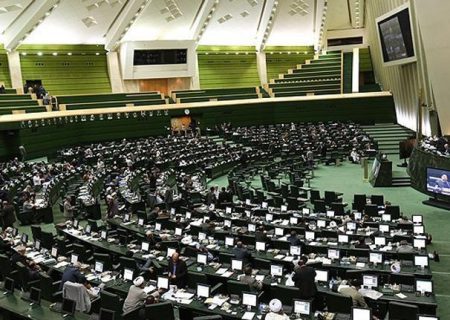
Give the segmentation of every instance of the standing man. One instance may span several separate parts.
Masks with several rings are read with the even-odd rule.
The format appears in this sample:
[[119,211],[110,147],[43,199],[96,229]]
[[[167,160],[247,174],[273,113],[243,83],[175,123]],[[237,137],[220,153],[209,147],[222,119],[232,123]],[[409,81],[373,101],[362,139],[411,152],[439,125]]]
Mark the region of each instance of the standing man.
[[179,254],[180,253],[176,252],[172,255],[170,262],[169,260],[169,277],[172,284],[177,285],[178,288],[184,288],[187,284],[187,267],[185,262],[179,258]]
[[298,261],[298,265],[295,269],[294,275],[292,278],[295,284],[300,290],[300,294],[299,298],[307,300],[314,298],[317,292],[315,281],[316,272],[313,268],[306,265],[308,259],[306,256],[302,256],[300,260]]

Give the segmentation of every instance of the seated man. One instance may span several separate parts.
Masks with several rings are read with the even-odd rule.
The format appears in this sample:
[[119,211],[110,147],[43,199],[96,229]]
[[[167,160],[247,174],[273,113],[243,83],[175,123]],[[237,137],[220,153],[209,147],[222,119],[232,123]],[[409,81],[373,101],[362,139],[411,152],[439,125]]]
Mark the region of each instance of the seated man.
[[269,302],[269,306],[270,312],[266,315],[265,320],[290,320],[289,316],[286,315],[282,309],[282,304],[280,300],[276,299],[273,299]]
[[35,280],[39,280],[39,276],[40,268],[34,261],[29,259],[25,256],[26,250],[25,246],[19,246],[16,253],[14,253],[11,257],[11,263],[14,268],[19,261],[22,264],[28,269],[29,279],[31,281]]
[[261,282],[256,280],[253,276],[252,278],[252,267],[248,265],[244,269],[244,274],[245,275],[241,276],[240,281],[249,285],[250,289],[257,291],[261,290],[263,286]]
[[69,281],[73,283],[86,283],[86,279],[84,275],[80,272],[81,264],[80,262],[77,262],[73,265],[68,265],[64,271],[62,276],[60,288],[61,290],[63,287],[65,282]]
[[243,243],[240,241],[238,241],[233,249],[233,253],[235,258],[241,260],[245,263],[248,263],[251,256],[246,247],[244,247]]
[[297,246],[301,245],[301,241],[300,240],[297,236],[297,234],[295,230],[292,230],[290,236],[287,237],[287,241],[289,242],[291,246]]
[[160,292],[156,291],[149,296],[144,290],[145,286],[145,281],[143,277],[140,276],[134,279],[133,284],[129,289],[128,293],[123,305],[123,312],[125,313],[130,311],[144,304],[148,298],[156,299],[159,297],[159,293]]
[[401,240],[400,243],[400,245],[398,246],[396,251],[399,253],[410,253],[414,251],[414,248],[405,240]]
[[361,286],[361,282],[356,279],[354,279],[349,281],[349,285],[343,285],[339,286],[338,291],[340,293],[346,296],[348,296],[352,298],[352,300],[353,306],[358,307],[364,307],[364,308],[368,307],[366,302],[365,302],[364,298],[358,290],[359,290]]

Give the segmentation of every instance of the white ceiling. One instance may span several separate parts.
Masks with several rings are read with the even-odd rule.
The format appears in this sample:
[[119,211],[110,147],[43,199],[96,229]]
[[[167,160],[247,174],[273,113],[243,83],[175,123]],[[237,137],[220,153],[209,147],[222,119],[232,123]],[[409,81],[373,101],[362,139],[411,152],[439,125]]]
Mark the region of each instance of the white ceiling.
[[[264,33],[267,29],[269,34],[265,45],[313,45],[318,39],[317,26],[321,18],[321,0],[150,0],[134,22],[125,29],[121,26],[130,21],[130,16],[121,14],[130,4],[139,0],[61,0],[59,4],[25,39],[22,43],[31,44],[105,44],[105,34],[116,26],[125,33],[120,41],[171,40],[183,40],[194,39],[198,34],[198,25],[202,26],[206,20],[207,24],[199,40],[199,44],[218,45],[256,45],[258,28]],[[364,0],[328,0],[327,27],[330,30],[355,28],[355,10],[356,6],[364,6]],[[33,0],[0,0],[0,44],[2,40],[2,34],[27,8]],[[262,17],[271,12],[273,2],[277,3],[272,25],[268,29]],[[202,9],[211,7],[213,3],[217,3],[210,19],[205,20],[208,14],[202,13]],[[123,16],[128,16],[128,21],[123,20]],[[362,7],[361,20],[364,12]],[[24,29],[24,34],[29,31]]]

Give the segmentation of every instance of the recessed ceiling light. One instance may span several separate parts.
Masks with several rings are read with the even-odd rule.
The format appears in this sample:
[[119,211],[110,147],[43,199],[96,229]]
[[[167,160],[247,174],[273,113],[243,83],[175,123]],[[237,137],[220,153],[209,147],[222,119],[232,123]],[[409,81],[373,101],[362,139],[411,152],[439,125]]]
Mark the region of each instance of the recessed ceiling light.
[[57,56],[59,54],[57,52],[53,52],[52,54],[53,56]]
[[38,56],[42,56],[44,54],[42,52],[38,52],[37,54]]

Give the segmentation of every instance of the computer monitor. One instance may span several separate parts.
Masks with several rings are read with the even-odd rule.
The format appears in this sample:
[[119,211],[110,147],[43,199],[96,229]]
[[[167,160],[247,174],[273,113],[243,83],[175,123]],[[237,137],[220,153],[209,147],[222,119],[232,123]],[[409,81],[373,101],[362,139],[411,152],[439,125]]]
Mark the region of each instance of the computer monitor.
[[338,235],[338,243],[348,243],[349,241],[349,236],[347,235]]
[[379,224],[379,231],[383,233],[388,233],[390,230],[390,226],[387,224]]
[[133,281],[134,277],[134,271],[133,269],[125,268],[124,267],[123,278],[123,279],[129,281]]
[[123,222],[125,223],[129,222],[131,218],[130,214],[126,213],[125,215],[124,213]]
[[251,199],[246,199],[245,202],[246,205],[251,205]]
[[58,249],[56,247],[52,247],[51,250],[51,256],[55,258],[57,257],[58,253]]
[[254,224],[248,224],[247,228],[249,232],[255,232],[256,230],[256,225]]
[[100,238],[104,240],[107,240],[107,234],[108,234],[106,230],[102,230],[100,233]]
[[250,210],[246,210],[244,211],[247,218],[250,218],[252,214]]
[[34,304],[39,305],[41,300],[41,290],[37,288],[33,287],[31,287],[30,292],[30,296],[29,294],[30,301]]
[[62,307],[62,311],[63,313],[68,315],[72,315],[75,313],[76,301],[74,300],[63,298]]
[[268,203],[266,202],[262,202],[261,205],[262,208],[264,209],[268,208]]
[[284,230],[285,229],[276,227],[275,230],[275,235],[278,236],[284,236]]
[[347,230],[350,231],[355,231],[357,227],[355,222],[347,222]]
[[308,215],[310,214],[310,208],[302,208],[302,214],[305,215],[305,214]]
[[231,228],[232,222],[231,224],[231,220],[227,220],[229,219],[225,220],[224,221],[224,226],[230,228]]
[[362,213],[360,212],[354,212],[354,216],[355,220],[361,220],[362,218]]
[[169,279],[165,277],[158,277],[157,280],[157,288],[159,289],[163,289],[168,290],[169,288]]
[[340,259],[340,250],[336,249],[328,249],[328,255],[327,253],[328,258],[333,260],[338,259]]
[[210,204],[209,209],[210,211],[214,211],[215,209],[215,204]]
[[417,255],[415,256],[414,257],[414,264],[415,266],[424,267],[428,267],[429,263],[428,256],[426,255]]
[[241,260],[236,259],[232,259],[231,264],[231,269],[233,270],[242,271],[243,267],[243,261]]
[[234,246],[234,238],[232,237],[225,237],[225,245],[228,246]]
[[363,286],[369,288],[377,288],[378,286],[378,277],[375,275],[363,275]]
[[318,221],[317,219],[317,227],[320,228],[325,228],[326,226],[326,221],[324,220],[319,219]]
[[372,312],[370,308],[352,307],[351,320],[372,320]]
[[415,224],[420,224],[420,226],[423,222],[423,216],[421,215],[412,215],[412,222]]
[[266,244],[265,242],[261,242],[257,241],[255,244],[255,247],[256,251],[265,251],[266,249]]
[[386,238],[384,237],[374,237],[374,244],[378,246],[385,246],[386,244]]
[[383,254],[381,253],[370,252],[369,257],[369,262],[376,264],[380,264],[383,263]]
[[85,231],[86,234],[90,234],[91,232],[91,228],[92,228],[90,224],[86,224],[85,227],[84,231]]
[[382,214],[382,218],[381,220],[385,222],[390,222],[391,220],[391,214],[384,214],[386,213]]
[[309,241],[311,241],[315,240],[315,232],[313,231],[305,231],[305,239]]
[[198,240],[201,241],[206,239],[206,233],[202,232],[199,232],[198,235]]
[[416,239],[416,237],[413,241],[413,246],[418,249],[422,249],[426,247],[426,239]]
[[287,205],[281,205],[281,209],[280,207],[281,212],[287,212]]
[[415,283],[416,292],[433,293],[433,283],[431,280],[417,279],[416,278]]
[[417,320],[439,320],[439,317],[435,316],[427,315],[418,315],[418,316]]
[[27,244],[28,240],[28,235],[24,233],[21,235],[21,241],[23,244]]
[[104,272],[104,263],[101,261],[95,261],[95,265],[94,268],[95,272],[100,273]]
[[225,211],[227,215],[228,214],[231,214],[232,212],[232,208],[230,207],[226,207]]
[[281,265],[277,265],[271,264],[270,272],[272,277],[282,277],[283,275],[283,266]]
[[300,256],[301,254],[301,246],[292,246],[291,244],[290,249],[290,254],[294,256]]
[[9,293],[13,293],[15,288],[15,283],[13,279],[8,277],[6,277],[4,281],[4,288],[3,286],[4,291],[8,292]]
[[171,208],[170,211],[170,215],[175,215],[176,213],[176,209],[175,208]]
[[73,264],[77,263],[79,259],[78,254],[76,254],[72,253],[71,256],[71,264]]
[[73,227],[76,229],[78,229],[79,225],[79,220],[75,219],[73,222]]
[[203,265],[207,265],[207,254],[204,254],[200,253],[198,254],[197,255],[197,263]]
[[267,213],[265,216],[267,222],[269,222],[273,220],[273,214]]
[[98,320],[115,320],[115,311],[103,308],[101,308],[99,313],[99,317]]
[[41,249],[41,244],[40,240],[35,240],[34,245],[35,250],[40,251]]
[[242,304],[245,306],[256,307],[257,305],[257,295],[256,293],[246,292],[242,292]]
[[424,226],[422,225],[414,225],[413,228],[413,233],[416,234],[424,234],[425,232]]
[[326,212],[326,216],[330,218],[334,217],[335,216],[335,212],[332,210],[327,210]]
[[150,246],[149,242],[147,242],[143,241],[142,243],[141,241],[141,250],[147,252],[149,251],[150,247]]
[[185,218],[187,219],[191,219],[192,215],[190,211],[189,213],[188,210],[185,214]]
[[210,294],[210,286],[205,284],[197,284],[197,296],[201,298],[209,298]]
[[161,229],[161,223],[155,223],[155,231],[160,231]]
[[316,270],[316,274],[315,279],[316,282],[327,283],[328,283],[328,271],[326,270]]
[[173,254],[176,253],[176,249],[174,248],[169,248],[168,246],[167,250],[166,257],[172,257]]
[[296,314],[304,315],[306,316],[310,316],[311,314],[311,301],[305,300],[294,299],[293,302],[293,312]]
[[182,236],[183,229],[181,228],[175,228],[175,235],[178,236]]
[[289,221],[291,225],[297,225],[298,223],[298,218],[296,217],[290,217]]
[[143,218],[139,218],[138,221],[138,226],[142,226],[140,227],[144,226],[144,222],[145,222]]

